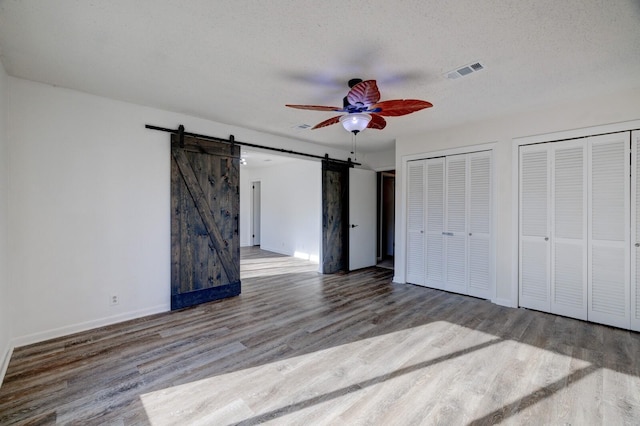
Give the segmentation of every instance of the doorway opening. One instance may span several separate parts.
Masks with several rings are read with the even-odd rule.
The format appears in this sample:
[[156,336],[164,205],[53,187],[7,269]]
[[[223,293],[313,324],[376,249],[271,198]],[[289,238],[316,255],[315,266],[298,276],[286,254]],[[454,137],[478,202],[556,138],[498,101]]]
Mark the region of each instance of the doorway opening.
[[377,220],[378,227],[377,238],[377,266],[390,269],[394,269],[395,239],[395,169],[390,171],[378,172],[378,187]]

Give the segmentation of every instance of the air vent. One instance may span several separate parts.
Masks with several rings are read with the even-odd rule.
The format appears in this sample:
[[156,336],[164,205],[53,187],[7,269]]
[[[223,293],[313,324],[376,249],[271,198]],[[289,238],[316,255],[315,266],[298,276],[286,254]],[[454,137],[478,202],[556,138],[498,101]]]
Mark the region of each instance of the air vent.
[[299,124],[301,125],[296,125],[291,128],[298,129],[307,129],[311,127],[311,125],[305,124]]
[[485,68],[483,64],[479,62],[476,62],[460,67],[458,69],[450,71],[444,74],[445,78],[451,79],[455,79],[469,75],[473,73],[481,70]]

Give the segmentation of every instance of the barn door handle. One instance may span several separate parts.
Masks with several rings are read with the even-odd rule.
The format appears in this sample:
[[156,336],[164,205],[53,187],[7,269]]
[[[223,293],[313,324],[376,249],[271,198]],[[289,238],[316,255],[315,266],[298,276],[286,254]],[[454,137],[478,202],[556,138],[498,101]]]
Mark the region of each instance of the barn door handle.
[[240,233],[239,232],[239,217],[237,213],[235,216],[235,218],[236,226],[234,232],[236,234]]

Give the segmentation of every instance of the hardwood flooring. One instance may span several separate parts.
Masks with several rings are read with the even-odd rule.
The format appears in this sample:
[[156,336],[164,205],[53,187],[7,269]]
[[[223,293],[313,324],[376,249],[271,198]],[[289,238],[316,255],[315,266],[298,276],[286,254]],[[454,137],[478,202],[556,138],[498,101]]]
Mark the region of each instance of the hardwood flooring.
[[0,424],[108,424],[119,425],[334,424],[429,425],[540,424],[607,425],[640,424],[640,334],[527,310],[504,308],[482,300],[415,286],[391,284],[392,271],[375,267],[351,273],[324,276],[317,273],[315,264],[254,249],[243,249],[241,270],[243,295],[176,312],[151,316],[15,349],[0,394]]

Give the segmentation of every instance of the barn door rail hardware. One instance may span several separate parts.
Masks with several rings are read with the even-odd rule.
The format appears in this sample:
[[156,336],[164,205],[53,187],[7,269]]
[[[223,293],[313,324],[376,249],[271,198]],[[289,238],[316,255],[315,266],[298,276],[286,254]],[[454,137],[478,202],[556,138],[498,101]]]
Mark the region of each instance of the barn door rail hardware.
[[184,146],[184,137],[187,136],[199,139],[213,141],[222,143],[226,143],[232,146],[234,145],[238,145],[246,147],[256,148],[288,154],[323,160],[336,163],[347,165],[351,167],[358,165],[362,163],[352,162],[350,158],[347,160],[335,159],[329,158],[327,153],[323,156],[267,146],[234,140],[236,139],[231,134],[229,139],[220,138],[212,136],[184,131],[184,126],[180,125],[178,129],[172,129],[146,124],[145,128],[152,130],[162,131],[177,135],[180,137],[181,146]]

